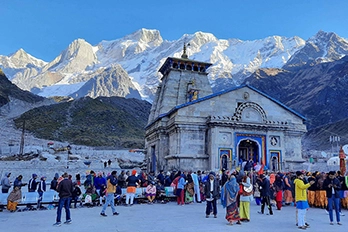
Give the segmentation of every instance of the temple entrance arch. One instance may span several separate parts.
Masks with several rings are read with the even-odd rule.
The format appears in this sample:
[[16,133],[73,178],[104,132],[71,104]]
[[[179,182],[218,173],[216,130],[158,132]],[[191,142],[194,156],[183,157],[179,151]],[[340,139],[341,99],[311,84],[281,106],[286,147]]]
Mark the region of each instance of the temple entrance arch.
[[266,168],[268,161],[266,151],[267,150],[266,143],[266,135],[260,134],[244,133],[240,132],[236,132],[235,137],[235,151],[233,158],[233,164],[237,164],[235,166],[233,165],[235,168],[240,165],[243,159],[252,159],[254,163],[258,162],[260,165],[264,165]]
[[255,141],[251,139],[243,139],[245,140],[241,140],[238,145],[238,160],[240,164],[245,160],[249,160],[252,159],[254,164],[255,163],[260,162],[260,148],[259,144]]

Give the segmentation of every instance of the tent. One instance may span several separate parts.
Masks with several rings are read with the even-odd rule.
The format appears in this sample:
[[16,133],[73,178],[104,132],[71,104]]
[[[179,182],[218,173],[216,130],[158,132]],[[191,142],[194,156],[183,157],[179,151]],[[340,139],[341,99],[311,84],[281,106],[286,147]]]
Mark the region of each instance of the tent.
[[[340,164],[340,160],[338,156],[334,156],[336,157],[332,157],[327,161],[327,165],[330,166],[339,166]],[[347,157],[345,159],[347,163],[348,158],[347,160]]]

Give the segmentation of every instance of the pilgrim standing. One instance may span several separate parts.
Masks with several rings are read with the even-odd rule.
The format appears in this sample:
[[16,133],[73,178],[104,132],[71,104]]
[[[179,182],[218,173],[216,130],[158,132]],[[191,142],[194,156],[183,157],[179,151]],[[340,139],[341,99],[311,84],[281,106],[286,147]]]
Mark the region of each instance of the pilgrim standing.
[[235,176],[231,174],[229,181],[227,181],[223,187],[221,195],[221,201],[223,208],[226,208],[226,217],[225,217],[228,222],[229,223],[227,224],[232,226],[235,222],[240,225],[241,224],[240,219],[237,200],[238,193],[240,188]]
[[66,220],[63,224],[69,224],[72,222],[70,212],[70,203],[72,195],[73,189],[73,185],[72,181],[67,178],[69,177],[68,173],[64,173],[62,177],[65,178],[59,182],[57,188],[57,190],[59,194],[59,198],[60,198],[58,203],[57,212],[56,223],[52,225],[57,226],[61,226],[61,218],[62,208],[64,207],[66,215]]
[[306,224],[305,225],[305,220],[306,212],[309,207],[308,201],[307,198],[307,189],[316,182],[312,181],[310,183],[304,184],[304,175],[302,172],[298,171],[296,173],[297,179],[294,180],[295,188],[295,194],[296,208],[298,212],[298,220],[297,224],[299,229],[305,229],[310,225]]
[[325,191],[326,189],[326,194],[328,201],[328,206],[329,214],[330,224],[333,225],[333,207],[334,205],[336,216],[336,220],[338,225],[342,225],[340,221],[340,215],[339,211],[340,207],[340,200],[339,191],[341,188],[341,184],[338,178],[336,178],[336,174],[334,171],[330,171],[328,176],[325,180],[323,184]]
[[217,219],[217,199],[219,198],[220,190],[219,179],[218,181],[215,177],[215,174],[212,172],[210,172],[208,181],[206,182],[205,187],[205,191],[204,191],[207,204],[206,207],[206,217],[207,219],[212,211],[215,219],[216,217]]
[[115,194],[118,181],[117,178],[117,173],[116,171],[112,171],[111,175],[107,177],[107,181],[106,196],[105,204],[104,204],[101,212],[100,215],[106,217],[105,211],[108,205],[110,204],[112,211],[113,215],[120,215],[118,214],[120,213],[116,212],[116,208],[114,202],[114,194]]

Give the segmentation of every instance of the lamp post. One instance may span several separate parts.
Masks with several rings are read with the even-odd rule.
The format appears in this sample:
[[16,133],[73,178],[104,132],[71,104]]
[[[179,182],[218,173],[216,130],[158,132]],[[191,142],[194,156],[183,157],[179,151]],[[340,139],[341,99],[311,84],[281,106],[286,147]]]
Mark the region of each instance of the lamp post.
[[333,148],[335,141],[336,143],[336,149],[338,153],[339,151],[339,147],[338,143],[340,142],[340,136],[331,136],[330,135],[329,140],[331,144],[331,158],[333,155]]

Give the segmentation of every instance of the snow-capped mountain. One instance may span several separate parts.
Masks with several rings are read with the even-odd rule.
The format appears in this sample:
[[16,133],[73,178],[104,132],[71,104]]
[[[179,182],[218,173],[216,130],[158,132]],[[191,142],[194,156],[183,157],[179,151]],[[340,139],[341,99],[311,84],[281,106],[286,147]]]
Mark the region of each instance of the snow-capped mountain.
[[25,79],[25,80],[37,75],[41,72],[41,68],[45,65],[47,64],[47,63],[30,55],[23,50],[24,49],[19,49],[19,50],[12,54],[8,56],[6,56],[0,55],[0,67],[6,75],[10,80],[16,79],[21,80],[21,79]]
[[332,32],[328,33],[321,31],[320,30],[317,34],[308,40],[303,48],[294,53],[294,54],[288,61],[284,67],[285,69],[289,69],[298,68],[304,66],[312,66],[319,63],[330,62],[338,60],[342,58],[343,56],[348,55],[348,40],[342,38]]
[[[315,53],[308,53],[307,58],[322,62],[338,59],[347,53],[347,41],[333,33],[319,32],[307,41],[295,36],[290,38],[278,36],[273,36],[258,40],[244,41],[237,39],[218,39],[212,33],[197,32],[193,34],[186,34],[177,40],[172,41],[164,40],[158,30],[141,29],[122,38],[111,41],[102,41],[94,47],[82,39],[75,40],[58,56],[53,61],[46,63],[35,58],[31,61],[26,59],[27,64],[23,67],[13,61],[9,70],[7,61],[10,57],[0,56],[0,65],[9,79],[23,89],[28,90],[43,96],[62,95],[87,95],[96,97],[104,94],[118,96],[113,88],[117,82],[119,86],[123,86],[122,94],[130,93],[134,87],[138,90],[142,98],[151,100],[161,77],[158,70],[168,56],[181,57],[184,42],[188,44],[187,53],[190,59],[213,63],[208,73],[211,83],[215,90],[221,90],[228,85],[240,85],[245,78],[259,68],[280,68],[289,66],[303,61],[303,54],[307,54],[307,50],[312,51],[322,51]],[[103,74],[103,70],[113,69],[117,63],[128,73],[131,82],[123,82],[128,78],[114,79],[117,75],[109,74]],[[108,76],[109,87],[105,86],[103,91],[96,90],[95,86],[99,81],[99,89],[107,82],[98,80],[99,76]]]

